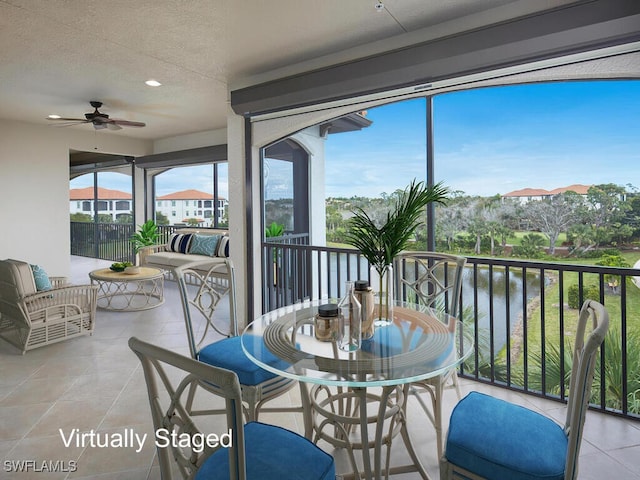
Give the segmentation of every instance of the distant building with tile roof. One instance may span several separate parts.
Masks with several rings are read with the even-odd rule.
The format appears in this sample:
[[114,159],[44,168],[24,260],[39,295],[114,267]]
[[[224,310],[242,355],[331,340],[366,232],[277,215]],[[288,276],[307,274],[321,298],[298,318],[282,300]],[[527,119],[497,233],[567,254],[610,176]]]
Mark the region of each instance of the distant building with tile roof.
[[196,218],[202,226],[212,226],[214,214],[214,208],[218,209],[219,221],[224,222],[226,217],[226,209],[228,202],[226,198],[218,197],[215,201],[215,208],[213,193],[204,192],[193,189],[188,189],[156,197],[155,211],[164,215],[168,218],[170,224],[184,224],[190,219]]
[[[198,219],[201,226],[207,227],[213,225],[214,199],[213,194],[192,189],[188,189],[156,197],[156,204],[155,211],[161,213],[167,217],[171,225],[184,224],[190,219]],[[99,214],[109,214],[115,222],[120,215],[132,215],[132,197],[131,193],[106,188],[98,187],[97,205]],[[94,197],[95,193],[93,187],[70,189],[70,213],[82,213],[93,215],[94,211]],[[217,201],[220,222],[225,221],[226,215],[227,199],[219,197]]]
[[533,200],[541,200],[563,193],[570,191],[580,195],[586,195],[589,189],[593,185],[587,185],[576,184],[565,187],[561,187],[551,190],[528,188],[513,191],[502,195],[502,198],[511,198],[519,200],[519,202],[523,204]]
[[[132,206],[132,194],[127,192],[99,187],[97,189],[97,210],[99,214],[103,214],[110,215],[115,222],[120,215],[132,215],[133,211]],[[94,212],[95,192],[93,186],[84,188],[70,189],[70,214],[81,213],[88,214],[93,216]]]

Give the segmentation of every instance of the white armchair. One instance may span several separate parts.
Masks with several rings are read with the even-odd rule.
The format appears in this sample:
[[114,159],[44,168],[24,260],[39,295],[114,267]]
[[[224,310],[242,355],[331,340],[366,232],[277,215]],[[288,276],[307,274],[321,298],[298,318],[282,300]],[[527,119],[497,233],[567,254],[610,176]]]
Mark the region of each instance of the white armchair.
[[86,285],[69,285],[64,277],[49,277],[53,288],[38,292],[31,267],[27,262],[9,259],[0,261],[0,337],[20,349],[23,354],[28,350],[82,335],[91,335],[94,328],[96,307],[97,287]]

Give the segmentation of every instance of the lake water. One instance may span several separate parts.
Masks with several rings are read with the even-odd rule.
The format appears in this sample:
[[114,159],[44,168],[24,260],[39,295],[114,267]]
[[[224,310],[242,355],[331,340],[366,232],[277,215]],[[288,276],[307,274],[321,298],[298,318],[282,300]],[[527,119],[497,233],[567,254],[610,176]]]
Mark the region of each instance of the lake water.
[[[510,270],[507,283],[507,277],[503,269],[494,268],[492,273],[493,281],[491,286],[489,268],[478,268],[476,278],[472,267],[467,267],[463,277],[462,298],[463,312],[470,309],[478,314],[478,325],[480,329],[491,330],[491,314],[492,312],[494,339],[494,351],[498,352],[506,342],[507,323],[509,324],[511,335],[522,318],[522,313],[527,304],[523,305],[523,277],[521,272]],[[540,294],[540,274],[535,272],[527,272],[526,279],[526,303]],[[490,291],[492,287],[493,306],[491,305]],[[474,283],[477,289],[477,300],[474,294]]]

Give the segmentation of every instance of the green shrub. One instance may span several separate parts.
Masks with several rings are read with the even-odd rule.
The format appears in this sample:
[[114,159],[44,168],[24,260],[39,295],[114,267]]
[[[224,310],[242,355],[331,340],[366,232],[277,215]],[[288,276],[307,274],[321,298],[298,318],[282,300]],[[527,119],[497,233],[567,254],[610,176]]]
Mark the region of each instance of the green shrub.
[[[567,297],[568,296],[567,300],[569,307],[575,309],[579,309],[581,305],[579,295],[579,286],[575,284],[570,286],[569,285]],[[588,285],[584,287],[584,293],[583,302],[587,299],[592,299],[598,301],[600,300],[600,293],[598,285]]]
[[542,258],[544,255],[545,238],[541,235],[536,233],[528,233],[522,237],[520,246],[514,246],[513,251],[514,256],[526,258]]

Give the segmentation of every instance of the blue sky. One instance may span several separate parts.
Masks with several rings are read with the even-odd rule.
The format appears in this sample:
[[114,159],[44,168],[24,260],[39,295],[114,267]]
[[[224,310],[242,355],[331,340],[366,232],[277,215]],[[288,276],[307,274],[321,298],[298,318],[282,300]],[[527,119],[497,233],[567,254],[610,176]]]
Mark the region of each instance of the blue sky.
[[[485,88],[434,96],[434,113],[435,169],[436,181],[442,181],[453,190],[460,190],[473,195],[495,195],[526,187],[550,189],[577,183],[587,184],[608,183],[640,185],[640,81],[591,81],[587,82],[565,82]],[[425,99],[415,99],[372,109],[366,114],[373,122],[373,126],[356,133],[330,135],[327,145],[327,196],[377,196],[406,186],[414,178],[425,179],[426,140],[424,115]]]
[[[213,192],[212,165],[199,165],[190,167],[168,170],[157,177],[156,188],[157,195],[161,196],[183,190],[194,189],[206,192]],[[100,172],[98,178],[99,186],[127,192],[131,192],[131,181],[129,176],[110,172]],[[226,164],[221,164],[218,170],[219,180],[219,195],[224,198],[228,198],[228,169]],[[70,181],[70,188],[83,188],[93,185],[93,174],[89,174]]]

